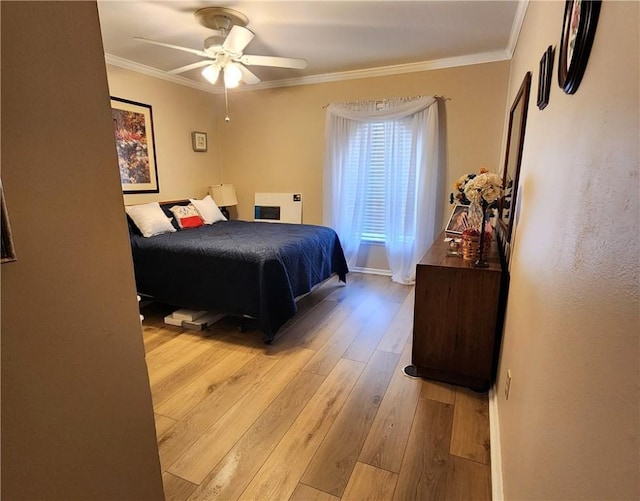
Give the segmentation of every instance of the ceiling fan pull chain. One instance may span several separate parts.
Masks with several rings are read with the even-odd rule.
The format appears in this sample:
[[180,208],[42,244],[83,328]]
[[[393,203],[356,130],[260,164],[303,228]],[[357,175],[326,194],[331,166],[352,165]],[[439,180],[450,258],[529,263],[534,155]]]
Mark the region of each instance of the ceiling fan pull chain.
[[230,118],[228,115],[228,101],[227,88],[225,84],[224,88],[225,94],[225,109],[226,115],[224,120],[228,123],[229,121],[230,123]]

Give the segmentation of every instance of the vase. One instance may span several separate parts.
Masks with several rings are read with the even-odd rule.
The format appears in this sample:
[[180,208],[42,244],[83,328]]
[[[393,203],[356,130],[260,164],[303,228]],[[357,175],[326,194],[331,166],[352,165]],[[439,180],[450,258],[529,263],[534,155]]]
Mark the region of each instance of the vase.
[[476,203],[472,203],[468,206],[467,213],[467,218],[468,228],[475,229],[479,234],[483,219],[483,210],[480,204]]
[[[480,243],[481,239],[479,231],[469,228],[462,232],[461,239],[461,250],[463,259],[469,261],[477,261],[480,257]],[[482,244],[483,244],[483,256],[486,256],[490,248],[492,237],[491,232],[485,232]]]
[[481,229],[479,233],[479,246],[478,257],[474,264],[474,267],[485,268],[489,266],[488,262],[486,260],[486,256],[488,253],[489,247],[491,240],[491,234],[485,231],[485,221],[489,204],[482,198],[481,205]]

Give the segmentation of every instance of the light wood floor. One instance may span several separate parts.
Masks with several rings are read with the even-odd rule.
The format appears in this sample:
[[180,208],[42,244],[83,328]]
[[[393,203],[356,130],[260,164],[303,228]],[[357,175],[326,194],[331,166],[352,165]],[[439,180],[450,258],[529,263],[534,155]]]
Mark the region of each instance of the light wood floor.
[[143,308],[143,330],[166,498],[170,500],[385,500],[463,500],[490,499],[488,397],[460,388],[405,376],[401,369],[410,362],[414,288],[393,284],[388,277],[351,273],[345,286],[332,279],[298,302],[299,313],[282,328],[274,345],[264,345],[261,331],[238,332],[238,320],[228,316],[203,332],[192,331],[164,325],[162,316],[172,311],[154,303]]

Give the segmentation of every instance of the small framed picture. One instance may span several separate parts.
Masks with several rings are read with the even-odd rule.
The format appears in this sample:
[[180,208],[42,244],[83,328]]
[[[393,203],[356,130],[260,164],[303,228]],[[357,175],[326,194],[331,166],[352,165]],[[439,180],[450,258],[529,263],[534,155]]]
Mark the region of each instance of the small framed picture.
[[467,205],[457,204],[454,208],[452,212],[449,220],[446,227],[445,232],[448,234],[461,235],[464,229],[468,228],[468,223],[467,216],[469,207]]
[[554,50],[552,46],[549,46],[540,61],[537,100],[537,105],[540,110],[544,109],[548,105],[551,85],[553,65],[554,55]]
[[200,152],[206,152],[208,148],[207,147],[207,132],[199,132],[195,131],[191,133],[193,151]]

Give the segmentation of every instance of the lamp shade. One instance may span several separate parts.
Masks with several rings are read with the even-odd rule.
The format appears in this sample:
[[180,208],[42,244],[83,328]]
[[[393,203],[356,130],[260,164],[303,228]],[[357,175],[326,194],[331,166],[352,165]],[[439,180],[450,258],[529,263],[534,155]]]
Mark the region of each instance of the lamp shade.
[[209,193],[215,202],[219,207],[223,207],[234,206],[238,204],[235,188],[232,184],[220,184],[218,185],[214,185],[209,187]]
[[218,78],[220,72],[220,68],[217,65],[213,64],[204,68],[201,73],[211,84],[215,84]]

